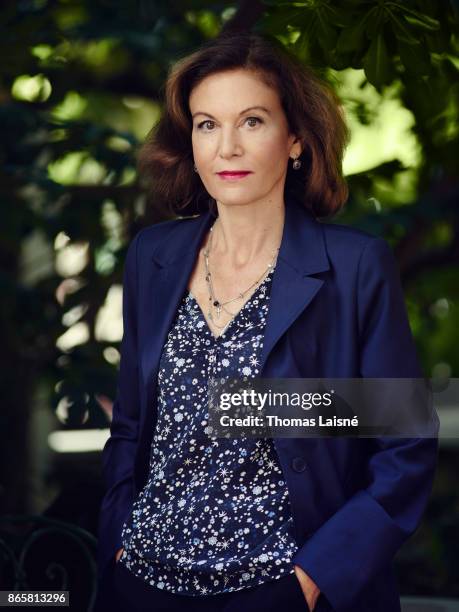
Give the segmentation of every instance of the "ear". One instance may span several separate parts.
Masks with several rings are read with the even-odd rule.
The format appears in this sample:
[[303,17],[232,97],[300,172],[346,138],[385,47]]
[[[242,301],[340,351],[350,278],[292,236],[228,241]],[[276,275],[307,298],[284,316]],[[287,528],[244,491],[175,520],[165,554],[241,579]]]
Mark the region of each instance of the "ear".
[[290,146],[289,157],[294,158],[299,157],[303,149],[301,141],[297,136],[293,134],[291,137],[291,144]]

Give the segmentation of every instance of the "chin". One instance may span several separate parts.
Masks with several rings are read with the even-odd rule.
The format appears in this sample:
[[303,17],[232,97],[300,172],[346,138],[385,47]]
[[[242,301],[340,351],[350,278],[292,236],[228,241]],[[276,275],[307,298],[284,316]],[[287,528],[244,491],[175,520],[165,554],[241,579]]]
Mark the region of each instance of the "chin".
[[264,196],[248,193],[235,193],[221,193],[211,196],[219,203],[225,206],[242,206],[249,205]]

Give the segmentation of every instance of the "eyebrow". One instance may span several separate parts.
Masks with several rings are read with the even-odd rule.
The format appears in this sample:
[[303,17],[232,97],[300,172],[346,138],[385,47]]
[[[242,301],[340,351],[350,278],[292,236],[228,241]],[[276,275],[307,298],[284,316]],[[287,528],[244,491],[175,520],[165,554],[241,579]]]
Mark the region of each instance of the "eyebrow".
[[[251,110],[255,110],[256,109],[261,110],[268,114],[269,115],[271,114],[269,110],[262,106],[252,106],[242,110],[239,114],[239,116]],[[192,115],[192,119],[194,119],[197,115],[201,114],[209,117],[212,119],[216,119],[210,114],[205,112],[199,111]]]

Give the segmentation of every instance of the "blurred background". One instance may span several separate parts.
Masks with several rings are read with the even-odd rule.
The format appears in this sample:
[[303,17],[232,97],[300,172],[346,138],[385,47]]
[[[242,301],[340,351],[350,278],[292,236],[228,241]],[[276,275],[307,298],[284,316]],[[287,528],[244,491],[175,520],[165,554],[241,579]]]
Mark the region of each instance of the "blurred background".
[[[91,609],[94,586],[97,515],[103,491],[100,470],[100,452],[108,436],[116,382],[121,335],[122,270],[128,244],[140,228],[165,218],[145,192],[136,173],[136,150],[162,112],[162,86],[172,63],[224,29],[251,29],[272,34],[331,83],[341,97],[352,136],[343,164],[351,195],[345,208],[334,220],[383,236],[394,249],[399,265],[412,330],[426,377],[459,377],[459,275],[458,146],[459,78],[458,32],[459,6],[458,0],[312,0],[300,2],[246,0],[241,2],[105,0],[4,0],[0,5],[0,121],[1,131],[0,202],[1,371],[0,448],[0,588],[71,589],[74,609]],[[441,441],[439,468],[423,524],[397,555],[396,563],[405,610],[452,610],[459,597],[459,422],[457,406],[450,406],[442,425],[450,431]],[[445,607],[422,607],[417,597],[434,598]]]

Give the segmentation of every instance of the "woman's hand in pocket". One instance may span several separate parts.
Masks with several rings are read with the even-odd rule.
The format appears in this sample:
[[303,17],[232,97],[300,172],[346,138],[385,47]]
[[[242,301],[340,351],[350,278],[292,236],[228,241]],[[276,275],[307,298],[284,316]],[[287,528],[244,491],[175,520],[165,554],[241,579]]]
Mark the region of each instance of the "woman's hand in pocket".
[[308,606],[310,612],[313,612],[318,598],[321,592],[317,585],[315,583],[301,567],[294,565],[294,568],[296,576],[299,581]]
[[118,562],[120,558],[121,557],[124,550],[124,548],[120,548],[117,552],[115,556],[116,563],[117,562]]

